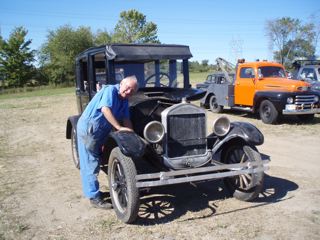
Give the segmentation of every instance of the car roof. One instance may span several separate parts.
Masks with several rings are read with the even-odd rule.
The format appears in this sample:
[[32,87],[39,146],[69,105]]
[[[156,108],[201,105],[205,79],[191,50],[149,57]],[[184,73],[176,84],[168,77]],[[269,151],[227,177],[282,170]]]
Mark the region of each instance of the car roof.
[[77,60],[85,58],[89,55],[89,56],[96,55],[99,57],[99,54],[103,60],[105,55],[108,60],[123,61],[146,61],[150,60],[173,59],[188,59],[192,57],[189,47],[185,45],[163,44],[111,44],[107,45],[103,45],[98,47],[93,47],[86,50],[81,53],[77,56]]
[[320,65],[305,65],[301,66],[301,68],[316,68],[320,67]]
[[242,67],[255,67],[255,68],[268,66],[279,67],[283,68],[283,65],[279,63],[267,61],[257,61],[255,62],[249,62],[239,63],[238,65]]

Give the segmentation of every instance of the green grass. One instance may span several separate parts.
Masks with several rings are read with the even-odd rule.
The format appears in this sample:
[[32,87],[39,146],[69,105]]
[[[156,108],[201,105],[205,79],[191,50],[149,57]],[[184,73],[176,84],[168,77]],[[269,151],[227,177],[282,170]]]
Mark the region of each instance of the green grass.
[[[7,99],[11,99],[22,98],[40,96],[52,96],[56,95],[74,93],[75,89],[74,87],[63,87],[65,88],[60,87],[54,88],[56,87],[48,86],[43,86],[39,88],[35,88],[17,89],[18,90],[12,89],[6,90],[6,92],[0,93],[0,100]],[[203,83],[206,78],[209,73],[210,72],[191,72],[190,75],[190,82],[194,88],[197,83]]]
[[40,87],[42,88],[34,89],[32,91],[28,91],[15,93],[4,93],[0,94],[0,100],[7,99],[12,99],[29,97],[42,96],[51,96],[56,95],[73,93],[75,90],[75,88],[74,87],[62,88],[44,87]]
[[194,88],[197,83],[201,83],[204,82],[207,76],[210,72],[191,72],[190,75],[190,82]]

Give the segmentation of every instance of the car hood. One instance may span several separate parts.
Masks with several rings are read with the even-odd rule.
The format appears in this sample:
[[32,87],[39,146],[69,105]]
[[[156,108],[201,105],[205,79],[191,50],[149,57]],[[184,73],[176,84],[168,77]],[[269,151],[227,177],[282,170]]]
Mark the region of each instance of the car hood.
[[311,84],[311,90],[315,91],[320,92],[320,82],[316,81],[313,81]]
[[177,103],[181,102],[184,99],[188,101],[195,101],[200,99],[204,96],[206,92],[200,89],[188,88],[189,89],[181,88],[172,88],[156,87],[154,88],[139,88],[139,90],[130,100],[130,101],[135,102],[143,101],[147,99],[159,99],[159,100],[163,99],[171,101]]
[[297,80],[294,80],[286,78],[265,78],[258,80],[259,81],[257,85],[258,89],[260,90],[264,90],[283,91],[287,91],[291,92],[300,91],[305,91],[310,90],[310,84],[306,82]]

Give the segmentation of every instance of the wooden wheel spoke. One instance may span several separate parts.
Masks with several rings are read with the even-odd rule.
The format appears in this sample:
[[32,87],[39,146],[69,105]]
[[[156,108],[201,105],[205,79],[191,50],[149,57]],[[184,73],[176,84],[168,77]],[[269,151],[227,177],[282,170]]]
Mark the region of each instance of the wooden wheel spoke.
[[244,184],[242,187],[242,188],[246,188],[248,186],[248,182],[245,176],[243,175],[241,175],[239,176]]
[[243,152],[240,162],[240,163],[244,163],[245,162],[246,154]]

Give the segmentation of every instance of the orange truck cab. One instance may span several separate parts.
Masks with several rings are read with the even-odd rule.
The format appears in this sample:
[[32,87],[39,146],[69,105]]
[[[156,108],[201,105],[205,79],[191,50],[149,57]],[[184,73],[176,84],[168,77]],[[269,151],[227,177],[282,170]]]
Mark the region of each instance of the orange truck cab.
[[[264,123],[271,124],[275,124],[281,115],[297,115],[301,121],[311,121],[316,113],[320,113],[319,93],[310,91],[310,86],[307,82],[288,79],[284,66],[278,63],[265,61],[249,62],[243,60],[237,63],[235,70],[235,74],[233,79],[225,77],[230,81],[223,81],[217,79],[206,85],[199,84],[200,88],[206,88],[207,93],[201,101],[201,105],[208,107],[214,112],[222,112],[224,107],[228,107],[249,112],[258,113],[261,119]],[[216,76],[212,73],[212,80],[219,76],[222,78],[221,73]]]

